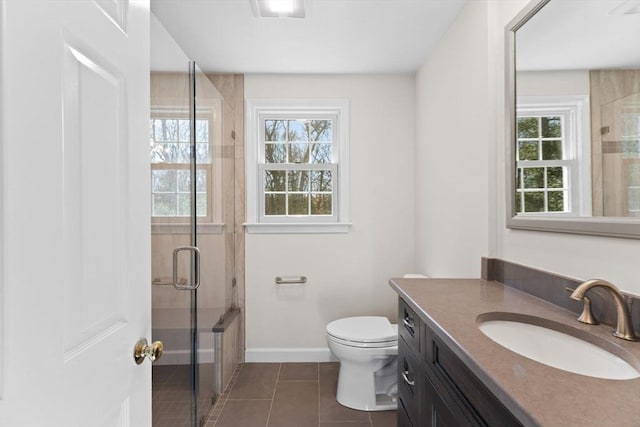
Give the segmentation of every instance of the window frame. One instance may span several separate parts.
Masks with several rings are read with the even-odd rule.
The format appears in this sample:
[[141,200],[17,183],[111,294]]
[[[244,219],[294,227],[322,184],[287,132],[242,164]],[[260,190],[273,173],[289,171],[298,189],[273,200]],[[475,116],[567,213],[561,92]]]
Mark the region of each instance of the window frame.
[[[221,191],[221,183],[222,179],[220,167],[214,167],[219,158],[218,147],[222,138],[220,126],[214,126],[221,109],[221,105],[215,104],[209,107],[204,108],[196,114],[196,120],[206,120],[208,124],[208,140],[210,160],[208,163],[198,163],[196,169],[205,171],[207,175],[207,190],[206,194],[207,216],[197,216],[198,229],[202,232],[218,234],[222,232],[222,210],[220,204],[214,204],[214,193]],[[157,233],[179,233],[188,232],[191,223],[190,216],[154,216],[151,205],[151,214],[152,232]],[[172,120],[191,120],[190,113],[181,107],[174,107],[163,105],[152,105],[150,113],[150,119]],[[155,170],[191,170],[191,163],[150,163],[150,174]],[[150,187],[150,198],[154,194]]]
[[[517,160],[518,146],[514,148],[516,163],[514,170],[516,174],[513,178],[515,179],[519,168],[542,167],[567,167],[569,170],[567,187],[569,192],[568,202],[570,210],[562,212],[518,212],[517,216],[521,217],[532,216],[591,216],[592,211],[591,190],[591,164],[590,149],[591,145],[589,123],[589,96],[575,95],[566,96],[519,96],[517,102],[516,119],[523,116],[527,117],[534,116],[540,117],[561,116],[563,123],[563,133],[562,138],[564,158],[560,160]],[[518,182],[514,188],[518,192]],[[517,144],[518,139],[513,143]]]
[[[246,141],[245,145],[247,188],[247,204],[246,209],[247,221],[244,225],[249,233],[347,233],[351,224],[349,220],[349,101],[342,99],[246,99]],[[265,189],[264,170],[332,170],[332,215],[264,215]],[[264,122],[271,119],[284,120],[307,119],[333,119],[332,161],[328,163],[265,163]]]

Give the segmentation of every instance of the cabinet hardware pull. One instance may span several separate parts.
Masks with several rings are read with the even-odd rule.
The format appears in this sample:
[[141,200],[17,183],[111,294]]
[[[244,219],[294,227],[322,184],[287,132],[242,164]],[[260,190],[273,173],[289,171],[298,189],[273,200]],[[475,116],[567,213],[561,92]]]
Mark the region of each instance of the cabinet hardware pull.
[[402,376],[404,380],[407,384],[411,386],[415,386],[415,380],[411,380],[407,377],[412,374],[407,370],[402,372]]
[[413,331],[415,328],[415,324],[412,318],[403,318],[403,321],[404,325]]

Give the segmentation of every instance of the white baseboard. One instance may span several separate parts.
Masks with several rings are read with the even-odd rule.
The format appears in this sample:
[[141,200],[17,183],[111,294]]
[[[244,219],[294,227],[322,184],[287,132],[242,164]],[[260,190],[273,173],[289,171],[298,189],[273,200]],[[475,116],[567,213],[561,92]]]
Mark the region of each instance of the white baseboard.
[[330,351],[328,347],[319,347],[317,348],[248,348],[245,352],[245,362],[250,363],[259,363],[302,362],[334,362],[338,361]]

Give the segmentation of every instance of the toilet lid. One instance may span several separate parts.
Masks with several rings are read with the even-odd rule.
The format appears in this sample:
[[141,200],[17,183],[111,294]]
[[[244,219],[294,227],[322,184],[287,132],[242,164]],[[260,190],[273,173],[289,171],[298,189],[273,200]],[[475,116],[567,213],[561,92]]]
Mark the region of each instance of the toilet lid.
[[329,323],[326,328],[329,335],[344,340],[356,342],[369,343],[396,342],[398,336],[397,329],[397,325],[392,325],[386,317],[378,316],[361,316],[340,319]]

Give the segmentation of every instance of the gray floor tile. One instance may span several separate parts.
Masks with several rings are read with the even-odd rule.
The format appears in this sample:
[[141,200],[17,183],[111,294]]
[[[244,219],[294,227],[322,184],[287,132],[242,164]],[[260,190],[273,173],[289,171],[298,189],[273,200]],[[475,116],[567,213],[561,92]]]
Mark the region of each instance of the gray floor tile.
[[286,381],[284,382],[279,382],[277,386],[269,419],[268,427],[290,427],[315,426],[318,422],[318,382]]
[[397,427],[397,411],[378,411],[376,412],[371,412],[370,415],[373,427]]
[[282,363],[278,381],[318,381],[318,363]]
[[274,364],[268,363],[251,363],[247,364],[243,364],[235,384],[229,396],[229,399],[272,399],[280,367],[279,363]]
[[227,400],[221,414],[216,423],[216,427],[257,427],[266,425],[271,405],[271,400]]
[[[226,394],[230,399],[221,399],[217,406],[211,410],[205,427],[265,427],[268,421],[270,427],[396,427],[396,411],[369,412],[352,410],[339,404],[335,397],[339,367],[339,363],[291,363],[274,364],[262,363],[260,364],[243,364],[236,374],[238,380]],[[154,371],[153,395],[154,399],[153,414],[153,427],[189,427],[190,405],[188,387],[182,379],[189,370],[184,366],[177,366],[173,371],[167,367]]]
[[319,423],[319,427],[371,427],[371,423],[369,422],[359,422],[337,421],[323,421]]

